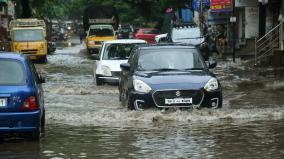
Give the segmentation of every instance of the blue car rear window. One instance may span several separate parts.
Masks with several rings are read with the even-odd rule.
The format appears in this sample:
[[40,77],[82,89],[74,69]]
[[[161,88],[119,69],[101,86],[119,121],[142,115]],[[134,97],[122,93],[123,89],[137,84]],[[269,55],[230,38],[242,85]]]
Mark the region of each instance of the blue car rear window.
[[0,85],[22,85],[26,84],[26,75],[23,66],[23,64],[15,60],[0,59]]

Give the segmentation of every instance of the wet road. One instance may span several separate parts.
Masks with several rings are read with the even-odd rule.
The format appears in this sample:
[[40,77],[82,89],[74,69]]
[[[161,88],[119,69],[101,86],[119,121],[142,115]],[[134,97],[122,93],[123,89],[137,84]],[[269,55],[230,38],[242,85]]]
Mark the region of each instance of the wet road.
[[41,158],[46,159],[91,158],[179,158],[247,158],[251,159],[258,158],[284,158],[284,79],[257,77],[252,72],[244,73],[244,67],[240,64],[234,64],[229,61],[222,61],[214,71],[223,84],[224,102],[223,109],[219,110],[204,109],[202,110],[161,112],[157,110],[150,110],[139,112],[131,111],[119,106],[117,86],[109,85],[97,87],[93,79],[93,71],[92,67],[94,63],[85,53],[83,44],[58,49],[55,54],[48,57],[48,64],[42,65],[37,65],[38,70],[46,77],[46,84],[44,84],[46,109],[46,136],[38,142],[31,142],[19,140],[8,140],[0,143],[0,158]]

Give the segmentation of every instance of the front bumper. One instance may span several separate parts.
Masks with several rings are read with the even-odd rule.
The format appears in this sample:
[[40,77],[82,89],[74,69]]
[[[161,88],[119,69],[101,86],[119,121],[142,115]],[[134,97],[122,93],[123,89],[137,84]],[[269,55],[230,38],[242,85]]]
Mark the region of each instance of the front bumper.
[[22,112],[12,113],[10,112],[0,113],[0,133],[11,133],[15,132],[16,133],[27,132],[31,132],[36,131],[39,129],[40,125],[40,110],[33,112]]
[[119,76],[115,75],[111,76],[97,75],[96,74],[97,78],[101,79],[105,82],[114,83],[118,83],[119,81]]
[[[130,102],[131,104],[134,108],[140,110],[138,109],[157,108],[199,108],[203,107],[214,108],[221,108],[222,106],[222,95],[221,91],[211,92],[207,92],[203,90],[199,90],[203,92],[202,98],[201,96],[199,101],[197,103],[185,105],[159,105],[155,99],[154,95],[153,94],[157,91],[152,91],[149,93],[143,93],[132,91],[129,96]],[[174,98],[176,98],[176,96],[171,97]]]

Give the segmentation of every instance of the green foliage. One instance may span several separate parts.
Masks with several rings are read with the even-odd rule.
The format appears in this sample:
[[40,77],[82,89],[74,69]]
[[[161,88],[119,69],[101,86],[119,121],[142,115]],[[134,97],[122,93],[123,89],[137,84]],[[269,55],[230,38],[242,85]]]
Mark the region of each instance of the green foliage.
[[128,22],[141,24],[142,22],[146,22],[157,21],[163,17],[163,10],[167,7],[174,6],[172,7],[177,7],[191,0],[30,0],[30,3],[34,17],[46,18],[47,19],[62,19],[66,18],[71,19],[81,19],[84,10],[87,6],[94,5],[112,5],[116,7],[119,13],[120,21],[126,23]]

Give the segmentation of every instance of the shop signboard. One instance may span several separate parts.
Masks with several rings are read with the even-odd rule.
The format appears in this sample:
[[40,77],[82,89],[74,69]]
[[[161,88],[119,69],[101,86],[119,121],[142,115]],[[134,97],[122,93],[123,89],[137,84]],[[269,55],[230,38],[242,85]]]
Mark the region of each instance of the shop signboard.
[[235,7],[254,7],[258,6],[258,0],[235,0]]
[[232,0],[211,0],[211,2],[210,6],[211,12],[231,12],[233,7],[233,5]]
[[210,7],[210,0],[193,0],[192,3],[192,7],[195,11],[199,12],[200,10],[200,6],[203,5],[203,10],[205,11],[209,9]]

